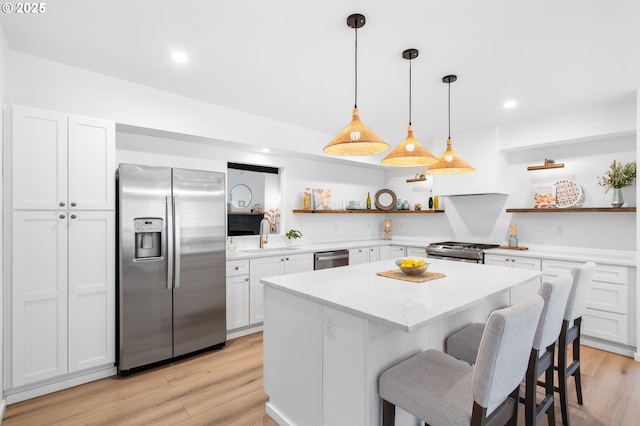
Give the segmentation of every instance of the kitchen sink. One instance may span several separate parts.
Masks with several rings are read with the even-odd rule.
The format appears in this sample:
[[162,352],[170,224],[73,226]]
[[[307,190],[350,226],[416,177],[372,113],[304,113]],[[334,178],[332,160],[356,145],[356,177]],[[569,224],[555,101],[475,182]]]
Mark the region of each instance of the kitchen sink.
[[286,252],[300,250],[300,248],[294,247],[268,247],[270,248],[254,249],[246,249],[240,250],[241,252],[253,254],[258,253],[263,253],[282,252]]

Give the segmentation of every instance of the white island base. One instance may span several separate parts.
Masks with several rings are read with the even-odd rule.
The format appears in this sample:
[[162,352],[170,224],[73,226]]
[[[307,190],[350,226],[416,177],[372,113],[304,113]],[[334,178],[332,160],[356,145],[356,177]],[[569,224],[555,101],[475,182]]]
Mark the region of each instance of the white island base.
[[[446,336],[474,321],[484,321],[493,310],[506,306],[533,290],[540,273],[488,266],[444,261],[434,262],[429,269],[447,274],[446,278],[417,284],[376,276],[375,272],[395,269],[391,261],[374,263],[265,279],[264,364],[264,388],[270,399],[266,406],[267,413],[280,425],[312,426],[317,425],[350,425],[365,426],[381,424],[381,406],[378,390],[378,378],[383,371],[414,354],[427,349],[443,350]],[[417,419],[398,408],[396,415],[396,425],[418,425]]]

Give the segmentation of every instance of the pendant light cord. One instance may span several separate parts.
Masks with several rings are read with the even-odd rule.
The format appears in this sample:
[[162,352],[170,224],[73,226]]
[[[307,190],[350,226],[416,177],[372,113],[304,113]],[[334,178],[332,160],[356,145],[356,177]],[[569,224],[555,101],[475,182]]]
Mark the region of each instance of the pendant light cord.
[[355,72],[354,101],[354,109],[357,109],[357,100],[358,86],[357,88],[358,82],[358,66],[357,55],[358,51],[357,32],[357,27],[356,25],[355,32],[355,53],[354,58],[355,66],[354,68]]
[[413,125],[412,124],[411,122],[412,114],[412,64],[412,60],[409,60],[410,67],[409,68],[409,126]]
[[451,116],[450,112],[451,108],[450,97],[450,88],[451,82],[449,79],[448,86],[448,139],[451,139],[450,135],[451,121]]

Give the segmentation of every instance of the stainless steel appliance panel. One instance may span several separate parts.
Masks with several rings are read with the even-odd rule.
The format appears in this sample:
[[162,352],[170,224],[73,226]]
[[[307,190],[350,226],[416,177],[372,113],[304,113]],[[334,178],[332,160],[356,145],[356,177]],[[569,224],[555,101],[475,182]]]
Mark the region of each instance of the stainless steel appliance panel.
[[[130,165],[121,165],[119,169],[118,194],[119,210],[118,214],[119,228],[119,273],[118,304],[119,340],[119,368],[124,370],[170,358],[173,350],[172,333],[172,292],[168,277],[168,263],[167,200],[171,195],[171,170],[167,168],[159,168]],[[135,220],[142,217],[153,217],[163,220],[160,256],[146,259],[135,259]]]
[[314,270],[318,270],[342,266],[347,266],[349,263],[349,250],[335,250],[333,251],[321,252],[315,253],[314,258]]
[[173,169],[173,180],[175,245],[174,300],[174,357],[216,345],[226,340],[226,295],[225,250],[226,238],[225,183],[224,174],[220,173],[180,169]]

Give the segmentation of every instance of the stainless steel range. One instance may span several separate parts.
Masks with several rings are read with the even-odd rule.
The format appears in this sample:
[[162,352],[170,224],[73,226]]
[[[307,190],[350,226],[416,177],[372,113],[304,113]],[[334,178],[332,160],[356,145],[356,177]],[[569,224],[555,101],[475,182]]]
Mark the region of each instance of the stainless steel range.
[[484,263],[484,250],[492,248],[497,248],[499,244],[485,244],[462,242],[440,242],[438,243],[432,243],[426,248],[426,252],[429,258],[434,258],[457,261],[480,263]]

